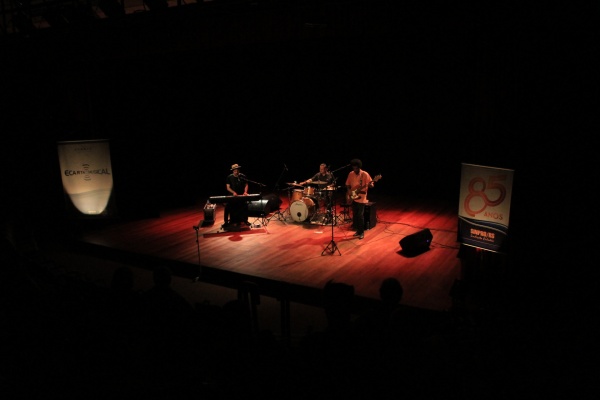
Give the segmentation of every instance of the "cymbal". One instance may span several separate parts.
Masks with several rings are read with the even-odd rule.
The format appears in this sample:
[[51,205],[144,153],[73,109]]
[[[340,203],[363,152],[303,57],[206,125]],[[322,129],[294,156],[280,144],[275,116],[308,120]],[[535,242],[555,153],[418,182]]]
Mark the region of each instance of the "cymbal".
[[327,185],[328,183],[324,181],[313,181],[308,184],[321,185]]
[[292,186],[301,187],[305,187],[302,185],[298,184],[294,182],[288,182],[285,184]]

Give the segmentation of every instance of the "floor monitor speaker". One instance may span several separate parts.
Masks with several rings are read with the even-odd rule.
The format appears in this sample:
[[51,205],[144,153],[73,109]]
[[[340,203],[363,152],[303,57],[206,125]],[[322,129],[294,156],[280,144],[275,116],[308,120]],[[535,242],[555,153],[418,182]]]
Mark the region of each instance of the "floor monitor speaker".
[[399,243],[401,247],[403,252],[407,254],[419,254],[428,250],[433,237],[429,229],[425,228],[425,229],[407,236],[401,239]]

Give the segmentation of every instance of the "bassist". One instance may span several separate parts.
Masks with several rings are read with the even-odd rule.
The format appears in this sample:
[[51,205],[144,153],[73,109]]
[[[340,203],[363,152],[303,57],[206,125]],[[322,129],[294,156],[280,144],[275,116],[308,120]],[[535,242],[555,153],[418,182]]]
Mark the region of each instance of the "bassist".
[[364,215],[365,207],[368,202],[367,195],[368,189],[373,187],[376,180],[372,179],[369,173],[362,169],[362,161],[359,159],[352,159],[350,163],[352,170],[348,175],[345,183],[347,190],[347,203],[352,203],[353,222],[351,229],[356,230],[353,236],[357,237],[362,240],[364,237]]

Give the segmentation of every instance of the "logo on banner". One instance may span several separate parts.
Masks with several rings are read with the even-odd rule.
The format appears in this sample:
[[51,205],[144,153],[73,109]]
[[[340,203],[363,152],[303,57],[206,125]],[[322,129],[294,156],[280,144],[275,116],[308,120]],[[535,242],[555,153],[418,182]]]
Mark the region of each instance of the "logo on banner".
[[62,172],[62,179],[63,187],[72,203],[79,212],[86,215],[98,215],[104,213],[111,197],[113,188],[113,183],[109,144],[105,139],[96,141],[58,142],[59,159]]

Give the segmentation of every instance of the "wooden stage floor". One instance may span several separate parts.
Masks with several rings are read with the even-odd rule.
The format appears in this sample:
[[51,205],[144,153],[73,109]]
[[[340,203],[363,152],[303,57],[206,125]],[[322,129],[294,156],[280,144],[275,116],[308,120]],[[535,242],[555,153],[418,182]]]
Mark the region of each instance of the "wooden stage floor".
[[[454,205],[428,200],[409,200],[374,194],[369,198],[376,216],[375,226],[366,231],[363,241],[353,236],[351,224],[343,221],[338,200],[334,212],[336,223],[325,225],[311,222],[312,217],[327,211],[324,207],[315,206],[311,215],[300,221],[301,217],[292,218],[290,210],[297,211],[298,207],[287,195],[281,196],[280,214],[270,213],[263,218],[249,218],[256,225],[239,231],[225,231],[221,228],[224,204],[216,204],[209,215],[203,211],[204,204],[161,212],[158,217],[129,221],[120,221],[84,229],[76,240],[78,249],[98,257],[150,268],[159,264],[169,265],[176,275],[235,289],[249,281],[263,295],[286,301],[318,306],[320,302],[320,289],[330,280],[354,285],[357,300],[369,302],[379,299],[378,286],[386,277],[396,277],[404,287],[403,305],[436,312],[448,310],[453,302],[449,292],[461,273],[457,239],[457,210]],[[405,254],[400,245],[400,239],[428,228],[434,237],[428,250],[417,255]],[[205,221],[205,217],[212,217],[215,222]]]

